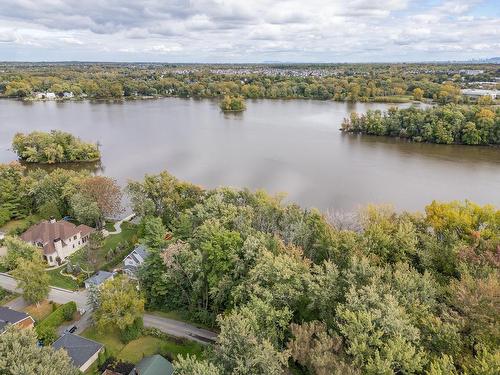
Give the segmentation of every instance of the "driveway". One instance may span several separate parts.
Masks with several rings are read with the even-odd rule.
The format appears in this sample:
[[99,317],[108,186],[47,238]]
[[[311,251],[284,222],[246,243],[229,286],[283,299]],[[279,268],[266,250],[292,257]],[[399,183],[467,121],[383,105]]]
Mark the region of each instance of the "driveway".
[[[144,326],[156,328],[163,332],[175,337],[186,338],[204,344],[215,342],[217,336],[216,333],[193,326],[184,322],[149,314],[144,314]],[[78,308],[87,310],[80,321],[75,324],[78,328],[76,332],[78,334],[85,330],[90,325],[91,311],[87,305],[87,294],[86,290],[82,290],[74,292],[58,288],[52,287],[49,293],[48,299],[60,304],[63,304],[72,301],[76,302]],[[10,276],[6,274],[0,274],[0,287],[13,292],[21,293],[22,291],[18,289],[16,281]],[[13,306],[19,306],[22,310],[23,306],[22,298],[17,298],[16,300],[9,302],[13,304],[12,308],[17,309]]]

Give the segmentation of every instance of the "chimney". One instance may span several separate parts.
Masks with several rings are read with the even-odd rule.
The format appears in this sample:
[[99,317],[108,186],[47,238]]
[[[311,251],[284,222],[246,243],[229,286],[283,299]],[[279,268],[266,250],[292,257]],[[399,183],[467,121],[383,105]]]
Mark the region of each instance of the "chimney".
[[50,217],[49,223],[50,222],[52,224],[56,223],[56,219],[54,217]]

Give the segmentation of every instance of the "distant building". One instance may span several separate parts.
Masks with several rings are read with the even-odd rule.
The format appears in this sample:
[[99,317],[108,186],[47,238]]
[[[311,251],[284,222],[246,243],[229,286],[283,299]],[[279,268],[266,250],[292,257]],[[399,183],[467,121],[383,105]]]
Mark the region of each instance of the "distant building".
[[105,282],[108,280],[112,280],[114,277],[114,273],[109,272],[101,270],[85,281],[85,288],[87,289],[92,286],[96,286],[99,287]]
[[140,267],[149,256],[150,255],[147,249],[144,245],[139,245],[129,254],[124,258],[124,265],[123,270],[130,278],[137,279],[137,273]]
[[4,239],[5,237],[5,233],[1,231],[0,232],[0,241]]
[[484,70],[479,70],[470,69],[466,70],[459,70],[459,73],[467,75],[475,76],[476,75],[483,74],[484,72]]
[[81,225],[77,226],[67,221],[62,220],[58,221],[52,219],[49,221],[43,221],[31,227],[19,237],[26,242],[31,243],[43,249],[43,255],[48,264],[52,266],[63,262],[69,256],[79,249],[83,247],[88,240],[91,233],[95,231],[94,229],[85,225]]
[[63,94],[63,98],[68,99],[73,98],[74,96],[73,92],[64,92]]
[[460,92],[465,96],[473,98],[478,98],[484,96],[490,96],[494,99],[495,99],[500,95],[500,91],[498,90],[475,89],[464,89]]
[[134,370],[131,371],[129,375],[171,375],[174,373],[174,369],[172,363],[160,355],[157,354],[152,356],[143,358],[136,366]]
[[32,317],[28,314],[11,309],[7,307],[0,306],[0,335],[4,331],[7,325],[11,324],[16,326],[20,328],[32,328],[34,325],[34,321]]
[[103,345],[99,343],[71,333],[66,333],[53,343],[52,346],[55,349],[64,349],[68,354],[74,366],[78,368],[80,371],[85,372],[98,358],[99,354],[103,349]]

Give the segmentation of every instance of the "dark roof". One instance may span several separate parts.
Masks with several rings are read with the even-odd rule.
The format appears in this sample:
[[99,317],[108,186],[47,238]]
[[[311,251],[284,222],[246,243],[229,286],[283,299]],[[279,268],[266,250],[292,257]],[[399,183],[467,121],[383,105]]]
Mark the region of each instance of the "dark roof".
[[54,349],[62,349],[66,350],[72,361],[75,366],[79,368],[84,364],[104,346],[99,343],[71,333],[66,333],[53,343],[52,345]]
[[64,241],[80,232],[82,237],[94,231],[94,229],[85,225],[79,225],[78,227],[74,224],[64,220],[55,222],[43,221],[31,227],[19,237],[25,241],[32,243],[41,243],[43,246],[43,250],[46,255],[51,254],[55,252],[54,241],[59,239]]
[[140,374],[141,375],[172,375],[174,371],[173,365],[170,362],[160,355],[157,354],[152,356],[143,358],[136,366],[136,369],[129,374],[130,375]]
[[4,307],[0,306],[0,332],[9,324],[15,324],[29,317],[31,316],[25,313],[14,310],[13,310],[7,307]]
[[106,271],[104,271],[100,270],[95,274],[91,277],[89,279],[85,280],[85,283],[96,285],[96,286],[101,284],[114,275],[113,273]]

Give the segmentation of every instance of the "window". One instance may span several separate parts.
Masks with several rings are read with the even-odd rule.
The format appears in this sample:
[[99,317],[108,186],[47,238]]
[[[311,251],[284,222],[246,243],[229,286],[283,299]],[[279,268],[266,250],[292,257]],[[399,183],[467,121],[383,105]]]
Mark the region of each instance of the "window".
[[72,246],[73,250],[75,247],[74,243]]
[[52,262],[53,262],[53,260],[52,256],[49,256],[49,261]]
[[73,238],[75,241],[77,238],[77,236],[75,234]]

